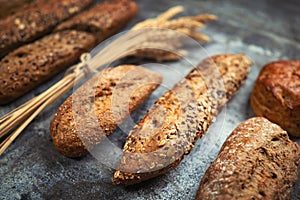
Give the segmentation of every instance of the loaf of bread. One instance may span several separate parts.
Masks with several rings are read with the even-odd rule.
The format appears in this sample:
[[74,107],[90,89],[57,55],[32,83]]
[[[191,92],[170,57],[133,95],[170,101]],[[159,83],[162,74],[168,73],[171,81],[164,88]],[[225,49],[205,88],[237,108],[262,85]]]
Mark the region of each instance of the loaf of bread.
[[113,34],[119,29],[124,26],[127,22],[135,16],[137,12],[137,7],[136,3],[130,0],[113,0],[111,1],[105,2],[97,5],[86,11],[79,14],[64,22],[57,26],[56,31],[59,31],[69,29],[83,31],[88,32],[94,34],[98,42],[102,41],[108,37]]
[[111,134],[126,117],[147,99],[152,92],[161,83],[162,79],[161,75],[141,67],[130,65],[124,65],[114,68],[109,68],[105,69],[96,75],[72,94],[60,107],[51,123],[50,132],[54,145],[59,152],[69,157],[78,157],[84,155],[98,143],[101,141],[104,136]]
[[292,61],[287,60],[283,61],[279,61],[270,63],[265,66],[260,73],[255,83],[254,88],[251,95],[251,105],[254,112],[257,116],[262,116],[279,125],[291,135],[295,137],[300,137],[300,61]]
[[198,138],[203,135],[220,108],[233,96],[243,83],[247,76],[252,64],[250,60],[244,55],[238,54],[224,54],[210,57],[204,60],[171,90],[158,99],[154,105],[137,125],[133,129],[129,134],[123,149],[124,153],[119,165],[112,180],[113,184],[119,184],[126,185],[138,183],[164,173],[178,165],[185,155],[189,154]]
[[290,140],[287,133],[277,125],[272,123],[263,117],[257,117],[248,120],[239,125],[231,134],[224,143],[217,157],[205,173],[201,181],[199,189],[195,199],[203,200],[222,199],[222,200],[243,199],[289,199],[294,185],[298,178],[300,151],[298,144]]
[[81,54],[90,50],[96,43],[94,36],[88,33],[76,31],[63,31],[45,37],[33,43],[21,47],[4,57],[0,62],[0,104],[5,104],[17,98],[32,89],[59,72],[68,67],[76,61],[77,61]]
[[59,23],[77,13],[86,7],[91,3],[91,0],[48,0],[46,4],[44,0],[39,2],[33,6],[19,12],[5,19],[0,21],[0,57],[4,56],[9,52],[18,47],[26,43],[28,43],[40,37],[49,32]]

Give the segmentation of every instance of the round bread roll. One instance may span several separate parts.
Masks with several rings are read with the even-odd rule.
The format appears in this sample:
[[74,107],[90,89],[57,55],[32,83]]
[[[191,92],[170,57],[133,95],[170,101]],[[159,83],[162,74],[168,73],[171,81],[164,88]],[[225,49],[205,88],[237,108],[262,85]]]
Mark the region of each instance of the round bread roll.
[[284,61],[279,61],[270,63],[265,66],[260,73],[260,74],[255,83],[255,85],[251,95],[251,105],[254,112],[257,116],[263,116],[267,118],[271,121],[278,124],[284,129],[289,132],[290,135],[296,137],[300,137],[300,61],[292,61],[286,60]]

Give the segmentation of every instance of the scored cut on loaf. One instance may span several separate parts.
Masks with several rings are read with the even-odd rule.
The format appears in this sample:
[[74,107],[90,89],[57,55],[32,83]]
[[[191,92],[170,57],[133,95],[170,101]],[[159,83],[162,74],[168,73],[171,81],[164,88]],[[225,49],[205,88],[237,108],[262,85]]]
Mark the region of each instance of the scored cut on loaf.
[[123,149],[123,155],[118,168],[115,172],[111,183],[126,185],[135,184],[162,174],[177,166],[187,153],[191,151],[196,141],[205,133],[214,117],[217,115],[218,111],[237,91],[244,82],[250,70],[252,63],[247,56],[240,54],[223,54],[213,56],[205,59],[171,90],[158,99],[154,105],[147,113],[144,117],[133,129],[129,134]]
[[50,128],[50,132],[55,148],[61,153],[69,157],[77,157],[85,155],[91,149],[100,142],[106,136],[112,133],[124,119],[146,100],[154,90],[158,87],[162,80],[162,76],[159,74],[138,66],[128,65],[124,65],[114,68],[107,68],[97,74],[80,87],[61,105],[51,123]]
[[94,36],[88,33],[76,31],[65,31],[52,34],[47,36],[30,44],[21,47],[15,50],[3,58],[0,62],[0,105],[3,104],[9,103],[50,78],[77,61],[81,54],[89,51],[96,43]]
[[77,15],[62,23],[56,27],[56,31],[66,30],[69,29],[83,31],[91,33],[95,36],[98,42],[102,41],[108,37],[113,34],[119,29],[125,25],[128,21],[134,17],[137,13],[138,8],[135,2],[131,0],[114,0],[110,1],[104,2],[93,7]]
[[294,185],[298,179],[300,152],[298,144],[290,140],[286,131],[262,117],[256,117],[248,120],[242,123],[232,132],[223,145],[217,157],[205,173],[201,181],[196,197],[196,199],[202,200],[221,199],[227,200],[236,199],[289,199]]
[[47,1],[40,1],[28,8],[20,11],[13,15],[0,21],[0,57],[5,55],[14,49],[24,44],[31,42],[36,39],[52,31],[57,24],[79,12],[91,4],[92,0],[49,0]]
[[300,137],[300,60],[284,60],[270,63],[263,67],[255,83],[253,90],[251,94],[251,105],[254,112],[257,116],[262,116],[267,118],[274,123],[276,123],[284,129],[291,135],[295,137]]

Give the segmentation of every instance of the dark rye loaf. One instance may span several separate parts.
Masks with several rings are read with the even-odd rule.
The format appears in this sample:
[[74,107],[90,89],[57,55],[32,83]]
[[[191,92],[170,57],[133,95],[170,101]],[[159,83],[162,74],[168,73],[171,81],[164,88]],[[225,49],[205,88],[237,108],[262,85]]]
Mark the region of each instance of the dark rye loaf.
[[285,200],[289,200],[294,185],[298,178],[300,151],[298,144],[290,140],[287,133],[277,125],[272,123],[263,117],[256,117],[248,120],[239,125],[229,136],[223,145],[217,157],[208,169],[202,179],[200,185],[196,198],[200,200],[212,200],[216,199],[229,200],[236,199],[240,200],[257,199],[270,199],[274,200],[278,199]]
[[119,29],[124,26],[127,22],[135,16],[137,12],[137,6],[135,2],[130,0],[111,0],[113,1],[108,1],[97,5],[93,7],[88,10],[81,13],[62,23],[56,27],[56,31],[66,30],[69,29],[83,31],[91,33],[95,36],[98,42],[100,42],[107,38],[113,34]]
[[48,0],[47,2],[41,1],[26,9],[22,10],[11,16],[0,21],[0,57],[4,56],[9,52],[26,43],[28,43],[50,32],[57,24],[79,12],[89,5],[91,4],[91,0]]
[[[249,73],[252,63],[245,55],[237,54],[223,54],[210,57],[204,60],[171,90],[158,99],[154,105],[137,125],[133,129],[129,134],[123,149],[124,153],[118,168],[116,171],[112,180],[113,184],[120,184],[124,185],[135,184],[159,175],[164,173],[178,165],[185,155],[189,154],[198,138],[202,136],[208,128],[213,118],[217,115],[218,111],[237,91],[241,86]],[[224,87],[222,89],[222,82]]]
[[122,27],[131,19],[137,14],[137,6],[135,2],[130,0],[113,0],[111,1],[104,2],[93,7],[81,13],[62,23],[56,27],[56,31],[59,31],[69,29],[83,31],[91,33],[95,36],[98,42],[102,41],[113,34]]
[[88,33],[76,31],[64,31],[49,35],[33,43],[21,47],[4,57],[0,62],[0,104],[5,104],[14,100],[53,76],[77,61],[81,54],[89,51],[96,43],[94,36]]
[[124,65],[114,68],[107,68],[97,74],[79,88],[61,105],[51,123],[50,128],[50,132],[54,145],[59,152],[69,157],[78,157],[84,155],[97,144],[107,135],[111,134],[125,118],[146,100],[151,93],[162,82],[162,77],[157,73],[138,66],[128,65]]

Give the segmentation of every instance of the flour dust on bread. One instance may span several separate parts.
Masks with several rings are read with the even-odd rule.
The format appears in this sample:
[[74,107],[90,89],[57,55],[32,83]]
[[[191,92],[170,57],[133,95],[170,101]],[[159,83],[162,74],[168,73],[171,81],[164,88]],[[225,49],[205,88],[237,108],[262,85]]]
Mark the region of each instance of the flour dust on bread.
[[293,189],[293,186],[296,182],[298,178],[300,155],[300,149],[297,143],[290,140],[286,131],[275,124],[262,117],[254,117],[242,123],[232,132],[223,145],[217,157],[207,170],[202,179],[195,199],[203,200],[220,199],[224,200],[241,199],[289,199]]

